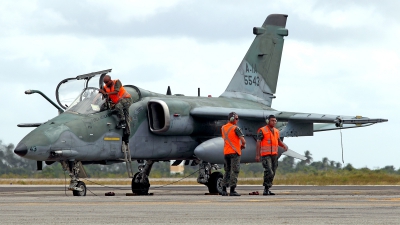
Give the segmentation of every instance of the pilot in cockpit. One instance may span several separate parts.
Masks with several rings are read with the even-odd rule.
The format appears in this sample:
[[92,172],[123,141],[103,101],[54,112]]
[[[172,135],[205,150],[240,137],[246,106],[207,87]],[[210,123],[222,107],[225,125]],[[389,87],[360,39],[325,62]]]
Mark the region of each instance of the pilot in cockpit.
[[118,116],[120,120],[117,126],[118,129],[125,128],[127,125],[126,118],[129,118],[129,107],[131,106],[132,102],[131,96],[125,89],[122,85],[122,84],[119,79],[113,80],[112,81],[111,76],[107,75],[106,75],[103,80],[105,84],[103,88],[104,89],[100,89],[100,93],[107,96],[110,102],[115,108],[118,114]]

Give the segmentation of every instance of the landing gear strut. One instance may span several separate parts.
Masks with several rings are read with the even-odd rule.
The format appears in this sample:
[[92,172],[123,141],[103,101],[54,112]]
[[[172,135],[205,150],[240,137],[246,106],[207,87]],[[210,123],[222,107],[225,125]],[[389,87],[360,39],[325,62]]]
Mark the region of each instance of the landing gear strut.
[[203,184],[207,186],[210,194],[215,194],[217,193],[222,194],[222,188],[221,183],[223,178],[223,174],[220,172],[216,171],[212,173],[212,169],[216,170],[220,169],[218,165],[216,164],[211,165],[210,163],[202,161],[199,165],[199,175],[197,179],[197,183]]
[[86,173],[82,164],[80,161],[62,161],[60,162],[62,166],[64,171],[68,171],[71,178],[70,184],[68,188],[68,189],[73,191],[73,195],[76,196],[86,196],[87,189],[85,183],[79,180],[79,177],[83,178],[87,177]]
[[138,172],[133,176],[131,185],[132,191],[134,194],[141,195],[148,195],[148,192],[150,187],[150,183],[148,177],[150,173],[154,161],[150,160],[147,160],[145,164],[139,165],[138,168],[139,172]]

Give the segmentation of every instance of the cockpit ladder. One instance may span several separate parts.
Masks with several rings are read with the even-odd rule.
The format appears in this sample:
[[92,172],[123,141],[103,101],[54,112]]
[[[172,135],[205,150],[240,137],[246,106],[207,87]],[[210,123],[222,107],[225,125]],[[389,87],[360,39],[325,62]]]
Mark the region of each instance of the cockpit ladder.
[[132,166],[131,156],[129,148],[129,143],[125,143],[123,140],[122,144],[121,149],[124,154],[124,162],[125,162],[129,178],[133,178],[134,174],[134,172]]

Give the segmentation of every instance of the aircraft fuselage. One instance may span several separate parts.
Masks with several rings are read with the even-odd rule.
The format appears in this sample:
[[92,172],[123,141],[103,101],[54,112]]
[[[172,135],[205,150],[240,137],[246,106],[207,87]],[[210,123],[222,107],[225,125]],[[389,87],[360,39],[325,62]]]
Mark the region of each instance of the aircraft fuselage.
[[[200,143],[213,138],[221,136],[220,129],[227,121],[226,119],[208,119],[192,117],[189,111],[195,107],[220,107],[273,110],[262,104],[238,99],[202,97],[168,96],[161,94],[157,96],[144,97],[131,105],[129,110],[131,120],[130,124],[131,132],[129,139],[129,148],[133,160],[143,159],[150,160],[195,159],[194,150]],[[23,157],[39,161],[49,161],[72,160],[104,164],[120,162],[124,156],[121,150],[122,140],[122,130],[115,128],[119,118],[110,110],[90,114],[76,114],[67,111],[48,121],[35,129],[23,138],[15,150],[26,150],[26,154],[19,154]],[[169,112],[170,119],[167,131],[163,132],[152,131],[149,127],[149,102],[155,100],[170,103]],[[239,119],[239,125],[246,136],[255,136],[258,128],[266,124],[261,122]]]

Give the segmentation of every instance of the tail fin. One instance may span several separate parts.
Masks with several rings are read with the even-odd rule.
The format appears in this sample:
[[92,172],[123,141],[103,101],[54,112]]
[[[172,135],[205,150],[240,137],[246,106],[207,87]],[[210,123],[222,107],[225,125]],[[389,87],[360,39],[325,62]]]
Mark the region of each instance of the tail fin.
[[256,36],[253,42],[233,77],[227,88],[220,97],[237,98],[260,102],[269,106],[271,106],[272,100],[275,96],[273,95],[276,91],[284,40],[283,37],[288,35],[288,30],[284,28],[286,25],[287,15],[277,14],[271,14],[266,19],[262,27],[254,27],[253,32]]

